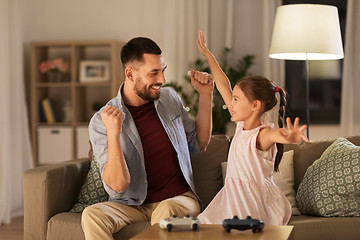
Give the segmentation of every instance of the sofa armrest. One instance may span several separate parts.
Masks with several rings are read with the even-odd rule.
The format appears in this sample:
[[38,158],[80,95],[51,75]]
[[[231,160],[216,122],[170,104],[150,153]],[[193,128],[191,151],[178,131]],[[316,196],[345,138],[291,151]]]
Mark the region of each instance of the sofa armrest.
[[29,170],[24,173],[23,180],[24,206],[24,240],[31,239],[46,240],[47,223],[50,218],[58,213],[62,212],[69,211],[75,202],[78,194],[89,170],[90,162],[88,158],[83,158],[52,165],[48,165],[34,168]]

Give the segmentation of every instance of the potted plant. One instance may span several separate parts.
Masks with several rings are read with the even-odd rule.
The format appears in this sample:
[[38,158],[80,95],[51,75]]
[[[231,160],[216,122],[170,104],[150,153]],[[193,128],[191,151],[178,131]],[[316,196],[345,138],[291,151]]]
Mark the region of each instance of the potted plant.
[[91,115],[93,115],[102,108],[105,104],[104,102],[98,101],[94,101],[93,103],[92,101],[91,108]]

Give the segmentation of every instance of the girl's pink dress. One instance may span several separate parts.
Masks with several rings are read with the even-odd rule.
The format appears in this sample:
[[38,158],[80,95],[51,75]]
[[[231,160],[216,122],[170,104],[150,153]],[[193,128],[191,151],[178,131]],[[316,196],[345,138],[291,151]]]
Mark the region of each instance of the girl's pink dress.
[[286,225],[291,217],[291,205],[281,191],[275,184],[273,180],[273,174],[274,162],[277,150],[275,144],[267,151],[261,151],[256,148],[256,139],[261,128],[268,127],[273,127],[273,124],[263,125],[251,130],[243,130],[243,122],[239,122],[236,128],[236,131],[229,150],[227,169],[224,187],[218,193],[204,211],[198,216],[203,224],[222,224],[223,219],[233,218],[234,214],[241,218],[245,218],[250,215],[253,219],[259,219],[264,221],[265,225]]

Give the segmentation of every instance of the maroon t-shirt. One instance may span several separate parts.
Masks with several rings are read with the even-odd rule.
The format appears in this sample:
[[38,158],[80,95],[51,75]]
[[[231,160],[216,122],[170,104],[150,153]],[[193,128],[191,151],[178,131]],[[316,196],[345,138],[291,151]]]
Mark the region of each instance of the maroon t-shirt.
[[145,202],[149,203],[158,202],[163,200],[183,193],[191,189],[186,182],[180,168],[176,152],[159,118],[154,105],[154,102],[151,101],[141,106],[132,106],[126,105],[130,112],[134,120],[141,139],[145,161],[145,168],[147,175],[148,187]]

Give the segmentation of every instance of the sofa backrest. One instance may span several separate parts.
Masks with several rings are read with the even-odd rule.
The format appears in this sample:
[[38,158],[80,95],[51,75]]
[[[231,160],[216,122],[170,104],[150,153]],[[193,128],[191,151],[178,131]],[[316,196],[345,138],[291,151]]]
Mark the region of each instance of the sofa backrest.
[[[230,144],[230,138],[226,135],[221,134],[217,135],[212,135],[211,140],[207,148],[206,152],[198,154],[190,154],[193,171],[194,182],[197,195],[198,195],[202,203],[202,207],[205,208],[210,202],[221,188],[223,185],[222,172],[221,163],[227,161],[227,157]],[[93,151],[91,141],[90,144],[90,149],[88,153],[89,159],[92,159]],[[90,167],[90,160],[89,165]]]
[[[299,144],[289,144],[284,146],[284,151],[294,150],[294,154],[293,158],[294,162],[294,188],[296,192],[304,176],[307,169],[315,160],[319,159],[322,154],[335,140],[335,139],[330,140],[324,140],[312,141],[308,143],[307,142],[303,142]],[[345,138],[353,143],[358,146],[360,145],[360,136],[355,136],[353,137],[349,137]]]
[[212,135],[211,140],[207,148],[206,152],[199,154],[191,154],[191,161],[192,163],[194,180],[196,192],[202,202],[202,207],[205,208],[219,191],[223,185],[221,163],[227,161],[227,157],[230,144],[230,140],[228,136],[224,135]]

